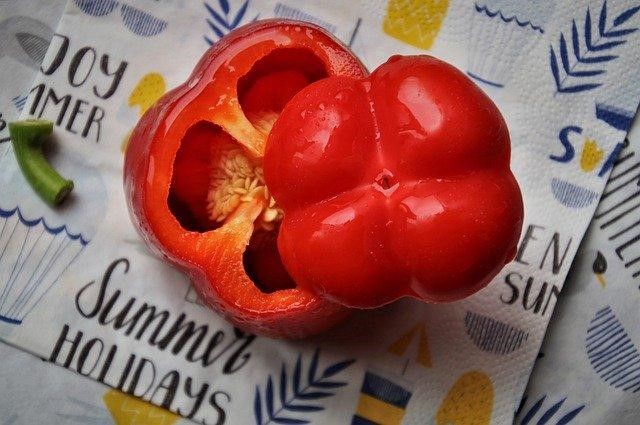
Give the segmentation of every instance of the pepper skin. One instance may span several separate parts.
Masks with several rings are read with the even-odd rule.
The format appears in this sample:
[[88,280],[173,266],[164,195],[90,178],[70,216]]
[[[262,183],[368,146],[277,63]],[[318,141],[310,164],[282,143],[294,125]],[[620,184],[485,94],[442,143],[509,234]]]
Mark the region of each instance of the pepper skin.
[[125,192],[133,221],[147,244],[164,258],[186,271],[204,301],[243,330],[272,337],[299,338],[322,331],[345,317],[349,309],[325,299],[302,287],[297,288],[282,266],[276,247],[276,237],[282,213],[270,195],[262,176],[262,158],[268,134],[283,107],[295,93],[310,83],[328,77],[364,78],[368,73],[363,65],[337,40],[317,26],[284,20],[266,20],[250,24],[225,37],[207,51],[187,81],[161,98],[158,103],[147,111],[133,132],[125,157],[124,176]]
[[520,190],[509,168],[510,142],[507,127],[497,107],[471,80],[453,66],[429,56],[394,56],[366,78],[331,77],[307,86],[288,102],[269,136],[264,159],[264,173],[267,186],[285,214],[277,243],[285,267],[299,286],[343,305],[360,308],[379,307],[405,295],[429,302],[441,302],[459,300],[481,289],[514,257],[523,219],[523,208]]

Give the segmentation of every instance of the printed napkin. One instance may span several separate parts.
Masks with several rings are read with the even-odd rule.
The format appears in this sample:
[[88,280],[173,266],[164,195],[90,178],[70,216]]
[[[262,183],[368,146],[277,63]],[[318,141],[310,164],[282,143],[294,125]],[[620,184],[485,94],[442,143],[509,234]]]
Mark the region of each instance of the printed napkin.
[[[2,338],[61,366],[168,409],[187,418],[207,423],[465,423],[511,423],[563,282],[634,115],[640,92],[632,74],[640,53],[637,41],[640,9],[626,2],[575,2],[570,5],[529,2],[390,1],[319,4],[297,1],[268,2],[210,0],[203,2],[169,1],[71,0],[65,12],[22,113],[56,121],[56,151],[50,156],[59,170],[76,181],[77,192],[61,210],[51,210],[36,199],[19,174],[8,143],[0,147],[0,174],[3,184],[0,208],[0,311]],[[242,333],[199,304],[186,278],[151,255],[142,245],[128,219],[122,191],[122,149],[136,120],[161,94],[183,81],[206,48],[232,29],[251,20],[275,16],[307,20],[322,25],[353,48],[371,70],[392,54],[429,53],[453,63],[475,80],[497,102],[508,121],[513,143],[513,166],[525,198],[525,226],[516,258],[485,291],[456,304],[428,306],[407,299],[377,311],[359,313],[331,332],[304,342],[275,341]]]
[[4,1],[0,2],[0,52],[0,76],[2,80],[2,94],[0,98],[0,143],[7,143],[9,137],[7,123],[18,118],[26,102],[28,93],[35,75],[46,53],[59,19],[62,14],[66,0],[52,0],[36,8],[31,2],[11,1]]
[[577,423],[594,423],[637,424],[640,411],[636,397],[640,389],[640,315],[638,291],[640,284],[640,166],[640,121],[636,118],[635,123],[613,169],[586,237],[572,268],[572,273],[561,295],[524,398],[518,413],[518,423],[532,423],[535,419],[560,413],[575,419]]

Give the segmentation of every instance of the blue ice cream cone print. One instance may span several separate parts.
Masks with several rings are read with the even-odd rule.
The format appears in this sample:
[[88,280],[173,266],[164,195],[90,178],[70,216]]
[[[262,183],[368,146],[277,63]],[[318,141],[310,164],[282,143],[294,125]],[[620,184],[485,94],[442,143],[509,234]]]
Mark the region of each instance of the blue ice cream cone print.
[[86,165],[86,161],[70,152],[55,156],[53,163],[56,168],[78,182],[72,194],[60,208],[52,209],[45,205],[27,185],[19,171],[10,150],[6,150],[0,158],[0,178],[3,182],[2,196],[0,200],[0,335],[8,336],[16,326],[20,325],[83,252],[91,240],[105,211],[106,201],[106,188],[98,171]]
[[469,54],[467,71],[468,75],[484,85],[500,88],[506,85],[511,75],[515,61],[520,57],[524,55],[540,40],[553,13],[554,7],[552,2],[542,2],[530,0],[477,0],[472,7],[471,28],[469,32]]

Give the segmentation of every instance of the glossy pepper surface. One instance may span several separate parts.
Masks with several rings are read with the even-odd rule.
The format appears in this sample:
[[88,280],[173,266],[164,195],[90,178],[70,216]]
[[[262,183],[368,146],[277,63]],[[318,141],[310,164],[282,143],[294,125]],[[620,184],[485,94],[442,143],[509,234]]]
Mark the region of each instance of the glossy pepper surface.
[[219,41],[204,55],[187,82],[167,94],[145,114],[133,132],[126,154],[124,171],[125,191],[133,220],[146,242],[158,253],[187,272],[204,301],[244,330],[276,337],[302,337],[330,327],[345,316],[347,308],[324,298],[309,288],[295,285],[281,263],[276,243],[282,212],[264,183],[262,163],[267,136],[284,106],[299,90],[315,81],[330,77],[364,78],[368,72],[355,57],[335,39],[316,26],[280,20],[267,20],[245,26]]
[[523,218],[522,197],[510,168],[510,141],[507,127],[497,107],[469,78],[452,66],[429,56],[400,57],[395,55],[366,78],[330,77],[306,87],[288,102],[269,136],[264,159],[264,173],[267,185],[284,213],[277,244],[285,267],[299,286],[348,307],[370,308],[383,305],[403,296],[411,296],[430,302],[459,300],[484,287],[515,254]]

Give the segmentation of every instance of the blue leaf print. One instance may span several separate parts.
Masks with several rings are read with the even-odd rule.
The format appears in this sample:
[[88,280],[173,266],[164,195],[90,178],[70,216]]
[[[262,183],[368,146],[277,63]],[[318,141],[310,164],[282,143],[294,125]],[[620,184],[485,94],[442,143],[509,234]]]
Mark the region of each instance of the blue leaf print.
[[226,19],[220,16],[215,10],[205,3],[205,6],[213,18],[224,28],[229,29],[229,25],[226,20]]
[[249,4],[248,0],[244,2],[244,3],[240,8],[237,13],[231,25],[233,29],[234,28],[237,27],[244,16],[246,12],[247,8]]
[[555,414],[560,408],[565,401],[566,399],[567,398],[563,398],[548,409],[540,418],[537,423],[537,425],[544,425],[548,423],[549,421]]
[[317,369],[319,358],[319,349],[316,349],[312,358],[312,360],[309,369],[307,378],[309,384],[313,383]]
[[315,381],[313,385],[319,388],[328,389],[338,388],[347,385],[347,383],[338,381],[332,382]]
[[[600,75],[606,72],[604,70],[578,71],[574,71],[571,69],[571,65],[569,61],[567,45],[563,34],[561,34],[560,39],[560,54],[563,67],[564,70],[569,76],[584,77]],[[575,43],[574,46],[575,49]]]
[[622,13],[617,17],[614,20],[614,26],[618,26],[624,23],[636,14],[640,9],[640,5],[635,7],[634,7]]
[[324,410],[324,407],[320,406],[312,405],[300,405],[288,404],[287,406],[287,410],[298,412],[312,412]]
[[[549,425],[555,422],[556,425],[565,425],[571,422],[583,409],[585,405],[578,406],[567,412],[558,413],[566,401],[567,397],[561,399],[552,404],[550,408],[542,409],[548,396],[544,395],[533,404],[528,410],[524,409],[528,397],[525,395],[520,405],[515,413],[514,424],[521,425],[526,425],[532,422],[537,415],[541,413],[535,425]],[[522,419],[517,420],[523,413]],[[559,420],[556,416],[560,416]]]
[[556,425],[564,425],[568,424],[572,420],[580,413],[585,406],[583,405],[572,410],[559,419],[559,420]]
[[262,414],[261,399],[261,395],[258,387],[256,385],[256,389],[254,399],[254,413],[257,425],[258,424],[262,424]]
[[278,424],[306,424],[310,423],[310,421],[301,419],[280,417],[276,418],[273,418],[271,421]]
[[269,374],[265,393],[265,395],[267,410],[268,415],[272,418],[274,410],[273,391],[273,385],[271,376]]
[[223,37],[224,35],[224,34],[221,30],[216,27],[214,23],[207,19],[208,20],[206,20],[210,28],[215,32],[218,37]]
[[229,4],[227,0],[219,0],[219,4],[221,8],[225,14],[228,14],[230,10],[230,8]]
[[296,363],[294,370],[293,378],[293,382],[294,392],[298,393],[300,389],[300,385],[301,365],[301,354],[299,354]]
[[[303,363],[301,353],[297,358],[291,375],[287,372],[288,366],[283,362],[276,390],[273,377],[268,374],[264,393],[260,391],[260,386],[256,386],[254,401],[254,415],[257,425],[263,425],[271,423],[282,424],[306,424],[311,422],[306,418],[298,415],[305,415],[324,410],[323,406],[319,404],[320,400],[334,396],[335,392],[322,391],[331,388],[338,388],[344,386],[345,382],[331,380],[332,376],[336,375],[353,364],[355,360],[351,359],[338,362],[327,366],[321,376],[316,376],[320,362],[320,350],[316,349],[306,369],[307,382],[302,386],[301,378],[303,371]],[[275,398],[275,391],[279,392],[278,408]]]
[[283,364],[281,369],[280,380],[280,401],[282,404],[286,404],[287,384],[287,379],[286,368],[284,364]]
[[606,28],[605,30],[606,23],[607,7],[606,0],[603,3],[600,14],[599,19],[598,27],[599,27],[600,34],[606,33]]
[[203,4],[209,16],[206,20],[209,26],[215,35],[215,39],[205,35],[204,38],[207,43],[211,45],[231,31],[240,25],[246,15],[250,0],[245,0],[236,12],[232,13],[229,1],[227,0],[218,0],[218,9],[205,1]]
[[330,377],[340,372],[344,369],[348,367],[356,361],[354,360],[349,360],[341,362],[340,362],[330,366],[325,369],[323,373],[323,377]]
[[301,392],[297,394],[298,398],[310,400],[323,398],[330,397],[334,395],[334,393],[319,391],[316,391],[312,392]]
[[[606,74],[605,64],[618,58],[618,55],[610,54],[609,51],[627,43],[626,37],[636,32],[638,27],[620,28],[620,26],[628,22],[640,10],[640,6],[634,6],[624,11],[614,19],[607,30],[607,0],[603,3],[597,18],[597,30],[594,31],[591,12],[588,6],[585,14],[583,35],[582,39],[575,18],[572,22],[570,39],[571,43],[571,54],[569,51],[567,38],[564,33],[560,33],[558,47],[550,46],[550,57],[549,66],[556,88],[556,93],[576,93],[592,90],[601,86],[601,82],[592,78]],[[585,68],[592,68],[596,64],[600,65],[595,69],[577,69],[578,66]],[[591,78],[587,81],[573,81],[571,80]],[[584,52],[581,48],[581,42],[584,46]]]
[[529,410],[525,415],[520,424],[521,425],[525,425],[529,423],[529,422],[535,415],[541,407],[545,400],[546,396],[544,396],[538,400]]

